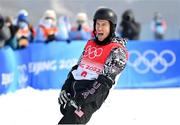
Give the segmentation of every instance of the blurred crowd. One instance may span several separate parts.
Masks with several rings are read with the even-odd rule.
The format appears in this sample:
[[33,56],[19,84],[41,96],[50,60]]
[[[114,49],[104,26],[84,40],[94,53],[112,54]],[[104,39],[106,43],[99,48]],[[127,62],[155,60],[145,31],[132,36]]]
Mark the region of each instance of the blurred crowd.
[[[29,15],[28,11],[24,9],[23,9],[18,12],[16,17],[14,18],[13,18],[9,16],[5,16],[0,14],[0,48],[3,48],[5,46],[9,46],[13,49],[19,49],[27,47],[29,44],[34,42],[36,43],[41,42],[48,43],[54,41],[67,41],[68,43],[72,41],[73,40],[88,40],[93,37],[93,35],[92,30],[93,32],[92,26],[88,23],[89,21],[87,14],[83,12],[79,12],[76,16],[76,18],[75,23],[71,23],[69,18],[66,16],[60,16],[59,18],[54,10],[46,10],[42,15],[36,27],[35,28],[31,22],[30,22],[28,17]],[[131,40],[136,40],[140,39],[141,28],[141,24],[135,19],[134,12],[130,9],[128,9],[122,14],[118,27],[116,30],[116,35]],[[150,28],[153,34],[155,39],[164,39],[164,35],[166,31],[167,27],[166,21],[164,20],[162,16],[159,12],[155,12],[154,16],[151,23]]]

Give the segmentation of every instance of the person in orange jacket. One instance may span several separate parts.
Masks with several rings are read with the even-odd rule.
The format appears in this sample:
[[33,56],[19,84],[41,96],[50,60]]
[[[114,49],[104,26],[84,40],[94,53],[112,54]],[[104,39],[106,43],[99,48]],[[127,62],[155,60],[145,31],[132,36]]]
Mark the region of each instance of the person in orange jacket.
[[87,40],[91,38],[91,37],[92,30],[88,23],[88,19],[87,14],[83,12],[79,12],[76,16],[76,22],[72,27],[70,31],[69,36],[70,40]]
[[46,10],[36,30],[36,36],[34,41],[37,42],[43,42],[48,43],[57,39],[56,36],[58,31],[57,22],[57,18],[56,14],[54,10]]

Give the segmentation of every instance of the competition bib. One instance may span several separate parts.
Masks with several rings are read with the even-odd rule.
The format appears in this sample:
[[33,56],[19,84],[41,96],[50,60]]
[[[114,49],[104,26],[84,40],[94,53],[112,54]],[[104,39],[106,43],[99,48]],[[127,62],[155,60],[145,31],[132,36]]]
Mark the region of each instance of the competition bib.
[[81,59],[77,69],[72,72],[73,75],[76,80],[93,80],[97,78],[100,73],[102,73],[103,69],[104,69],[104,65],[112,49],[119,46],[119,44],[117,43],[111,43],[107,45],[102,46],[98,45],[94,42],[89,40],[84,49],[84,52]]

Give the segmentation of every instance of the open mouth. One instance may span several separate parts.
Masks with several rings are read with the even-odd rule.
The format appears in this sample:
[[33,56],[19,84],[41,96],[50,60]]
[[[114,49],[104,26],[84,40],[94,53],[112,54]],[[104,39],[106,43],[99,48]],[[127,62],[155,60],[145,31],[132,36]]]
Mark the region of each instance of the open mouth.
[[98,33],[97,35],[98,37],[102,37],[103,35],[103,33]]

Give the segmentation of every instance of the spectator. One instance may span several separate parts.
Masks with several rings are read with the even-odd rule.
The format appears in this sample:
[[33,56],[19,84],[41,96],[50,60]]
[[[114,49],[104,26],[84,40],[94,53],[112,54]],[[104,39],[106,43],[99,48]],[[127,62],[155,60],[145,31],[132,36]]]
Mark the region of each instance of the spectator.
[[153,20],[151,24],[151,29],[154,35],[154,39],[159,40],[165,39],[164,38],[167,27],[167,25],[165,19],[163,19],[161,13],[157,12],[156,13],[155,11]]
[[86,13],[81,12],[77,14],[76,19],[76,24],[71,28],[70,35],[70,39],[73,40],[87,40],[91,38],[91,34],[92,30],[88,24],[88,20],[87,15]]
[[129,9],[125,11],[122,15],[122,20],[119,25],[118,33],[121,37],[126,38],[130,40],[138,40],[140,35],[140,32],[141,28],[140,23],[135,20],[134,14],[132,10]]
[[24,10],[21,10],[19,13],[18,18],[17,16],[17,21],[16,26],[17,30],[15,34],[15,39],[17,42],[17,48],[24,48],[28,46],[30,42],[32,42],[35,35],[35,32],[32,25],[29,23],[28,18],[28,12]]
[[57,23],[57,19],[56,14],[54,10],[46,10],[36,30],[36,34],[37,32],[35,40],[36,41],[48,43],[52,41],[57,40],[57,36],[56,38],[58,30]]
[[4,18],[1,14],[0,16],[0,48],[3,48],[5,45],[6,39],[7,41],[10,37],[10,30],[9,29],[5,24]]
[[69,20],[67,16],[63,16],[59,17],[58,21],[58,25],[57,40],[61,41],[64,40],[65,40],[69,42],[69,34],[71,27],[70,21]]
[[5,23],[8,28],[9,28],[10,32],[10,38],[6,41],[6,45],[11,47],[12,49],[16,49],[17,47],[17,41],[16,41],[14,36],[15,36],[16,33],[18,28],[17,27],[17,26],[13,24],[13,21],[11,17],[7,16],[6,18],[5,16]]

